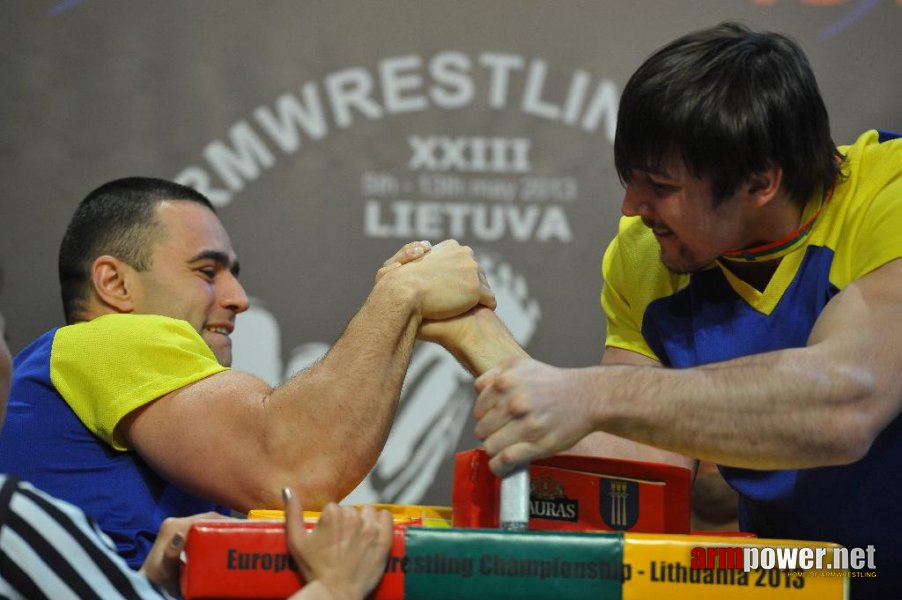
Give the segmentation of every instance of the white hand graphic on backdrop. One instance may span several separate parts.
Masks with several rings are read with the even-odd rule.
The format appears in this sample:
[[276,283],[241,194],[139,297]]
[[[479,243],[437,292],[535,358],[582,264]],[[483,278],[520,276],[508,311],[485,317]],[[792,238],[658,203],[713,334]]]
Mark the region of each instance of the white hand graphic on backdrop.
[[[453,454],[468,419],[474,395],[471,376],[444,349],[432,344],[417,344],[405,380],[397,417],[385,447],[375,467],[363,482],[345,499],[346,503],[379,503],[418,504],[433,482],[439,469]],[[257,302],[252,302],[251,309],[240,317],[233,336],[234,368],[253,373],[272,383],[273,374],[282,372],[284,378],[312,365],[329,350],[328,344],[317,342],[301,344],[295,347],[283,369],[279,351],[279,331],[274,318]],[[526,280],[497,254],[477,250],[477,260],[485,272],[498,301],[497,313],[519,343],[525,347],[532,338],[541,315],[538,302],[529,296]]]

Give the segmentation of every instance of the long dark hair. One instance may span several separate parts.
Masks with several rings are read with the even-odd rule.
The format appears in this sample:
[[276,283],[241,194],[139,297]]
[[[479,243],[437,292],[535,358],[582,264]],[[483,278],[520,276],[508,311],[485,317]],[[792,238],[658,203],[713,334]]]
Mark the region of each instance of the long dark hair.
[[631,170],[654,168],[670,155],[680,156],[693,176],[710,178],[715,203],[724,200],[751,176],[775,164],[783,168],[782,187],[794,201],[802,206],[813,194],[830,186],[838,174],[837,151],[830,134],[829,118],[809,62],[800,47],[788,37],[775,33],[757,33],[737,23],[726,23],[686,35],[658,50],[639,67],[627,84],[621,97],[614,148],[616,169],[623,182],[628,182]]

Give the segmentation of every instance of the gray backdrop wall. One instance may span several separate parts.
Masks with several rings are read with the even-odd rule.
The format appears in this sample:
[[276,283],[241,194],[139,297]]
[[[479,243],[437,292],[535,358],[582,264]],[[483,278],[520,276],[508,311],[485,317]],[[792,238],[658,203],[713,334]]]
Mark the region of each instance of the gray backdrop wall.
[[[790,34],[807,49],[827,102],[837,143],[851,142],[861,130],[877,127],[902,131],[902,0],[739,0],[566,2],[549,0],[378,2],[197,0],[193,1],[9,0],[0,4],[0,115],[0,256],[6,280],[0,300],[13,352],[62,320],[55,269],[57,246],[74,207],[89,190],[110,179],[137,174],[170,178],[199,188],[215,202],[243,263],[242,277],[255,308],[238,320],[235,365],[276,383],[322,354],[363,300],[382,261],[408,240],[455,238],[475,248],[499,296],[501,317],[535,357],[564,367],[597,364],[605,331],[598,302],[601,254],[615,230],[622,190],[612,166],[612,139],[620,90],[639,63],[656,48],[685,32],[729,19]],[[477,445],[470,429],[471,381],[440,349],[422,344],[414,355],[396,428],[376,469],[350,499],[448,504],[452,452]]]

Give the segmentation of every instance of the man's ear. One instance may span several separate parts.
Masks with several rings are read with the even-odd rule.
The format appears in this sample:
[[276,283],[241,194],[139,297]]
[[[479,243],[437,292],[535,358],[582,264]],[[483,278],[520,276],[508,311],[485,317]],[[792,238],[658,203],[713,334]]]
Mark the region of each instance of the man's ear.
[[119,259],[109,255],[99,256],[93,263],[91,273],[93,291],[100,303],[119,313],[130,313],[135,310],[134,297],[135,271],[130,265]]
[[746,191],[755,205],[758,207],[763,207],[777,197],[780,191],[782,180],[782,167],[776,165],[772,165],[763,171],[751,175],[746,183],[747,187]]

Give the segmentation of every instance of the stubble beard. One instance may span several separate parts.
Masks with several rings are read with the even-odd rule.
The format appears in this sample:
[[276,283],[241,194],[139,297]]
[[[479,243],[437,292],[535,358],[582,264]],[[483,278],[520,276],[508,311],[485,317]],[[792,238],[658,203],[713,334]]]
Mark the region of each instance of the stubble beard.
[[670,272],[677,275],[689,275],[702,270],[707,264],[701,264],[697,257],[691,251],[684,247],[679,247],[678,260],[675,262],[666,258],[665,252],[662,247],[660,254],[660,259],[662,263],[667,269]]

